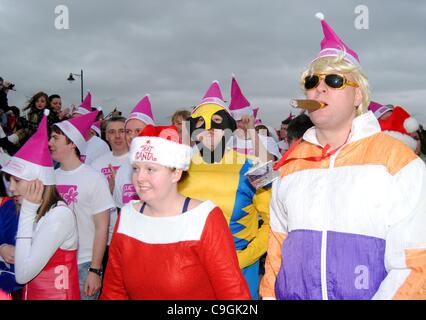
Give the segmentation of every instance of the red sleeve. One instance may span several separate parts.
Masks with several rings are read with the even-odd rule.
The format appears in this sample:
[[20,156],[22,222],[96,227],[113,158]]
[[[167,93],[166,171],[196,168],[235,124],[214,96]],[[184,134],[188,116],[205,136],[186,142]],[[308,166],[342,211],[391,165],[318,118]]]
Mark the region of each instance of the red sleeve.
[[120,221],[120,216],[118,216],[110,246],[109,251],[108,263],[106,270],[103,284],[102,293],[99,300],[129,300],[130,298],[127,293],[124,283],[122,274],[121,261],[121,237],[117,235],[117,231]]
[[200,259],[208,273],[218,299],[223,300],[229,300],[233,299],[240,300],[250,300],[251,298],[249,289],[245,279],[240,269],[233,238],[228,225],[221,210],[216,206],[210,213],[206,221],[205,226],[200,241]]

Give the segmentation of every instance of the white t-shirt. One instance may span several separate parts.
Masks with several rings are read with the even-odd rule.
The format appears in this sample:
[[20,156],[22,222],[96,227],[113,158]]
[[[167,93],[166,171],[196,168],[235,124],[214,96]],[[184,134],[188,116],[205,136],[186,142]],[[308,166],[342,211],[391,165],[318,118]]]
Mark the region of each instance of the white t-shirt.
[[131,166],[130,161],[120,167],[116,174],[115,185],[113,196],[115,203],[118,208],[121,208],[132,200],[138,200],[139,198],[136,192],[132,182],[133,167]]
[[105,141],[100,138],[96,136],[93,136],[92,138],[87,141],[87,144],[85,153],[80,156],[80,160],[84,163],[89,165],[95,160],[107,152],[110,152],[110,149],[108,145]]
[[[116,172],[122,165],[126,164],[130,161],[129,158],[129,153],[119,156],[114,156],[111,150],[110,152],[104,154],[99,158],[92,162],[91,167],[95,169],[96,171],[101,172],[108,180],[111,176],[111,170],[109,167],[110,163]],[[116,221],[117,221],[117,212],[116,208],[110,210],[111,214],[109,228],[108,245],[110,244]]]
[[90,165],[93,168],[97,171],[102,173],[107,179],[109,179],[111,175],[111,171],[109,167],[110,163],[116,171],[124,164],[128,164],[130,160],[129,157],[129,153],[119,156],[114,156],[111,150],[110,152],[105,153],[98,158],[93,161]]
[[22,204],[20,212],[15,254],[15,274],[18,282],[23,284],[28,282],[35,278],[43,269],[58,249],[69,250],[73,250],[77,249],[78,239],[77,225],[75,215],[63,202],[59,202],[56,207],[50,209],[36,224],[35,222],[37,211],[40,205],[24,200]]
[[106,178],[100,173],[96,171],[88,165],[82,164],[77,169],[69,171],[65,171],[60,168],[55,170],[57,186],[58,191],[64,200],[76,215],[77,221],[79,239],[78,256],[78,264],[91,261],[92,257],[95,232],[94,215],[111,209],[115,207]]

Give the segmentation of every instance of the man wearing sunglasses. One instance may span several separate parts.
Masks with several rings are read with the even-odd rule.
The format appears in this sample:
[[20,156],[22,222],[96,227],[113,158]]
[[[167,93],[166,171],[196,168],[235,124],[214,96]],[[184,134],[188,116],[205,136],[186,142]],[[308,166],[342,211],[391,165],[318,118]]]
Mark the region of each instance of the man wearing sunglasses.
[[262,280],[260,293],[263,298],[295,299],[426,299],[426,293],[426,169],[424,164],[409,148],[399,141],[382,133],[378,122],[372,112],[366,112],[369,104],[368,81],[361,71],[358,55],[344,44],[325,21],[323,16],[319,15],[325,37],[321,43],[321,51],[300,78],[307,98],[321,102],[324,107],[308,113],[315,126],[307,130],[302,139],[293,146],[274,167],[280,170],[281,178],[273,183],[270,210],[270,233],[265,275]]

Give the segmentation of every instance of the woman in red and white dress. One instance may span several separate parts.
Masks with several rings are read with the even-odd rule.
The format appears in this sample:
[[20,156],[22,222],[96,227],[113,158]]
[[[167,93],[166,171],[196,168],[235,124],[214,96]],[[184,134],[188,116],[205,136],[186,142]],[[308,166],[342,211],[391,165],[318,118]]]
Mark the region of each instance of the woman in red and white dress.
[[77,264],[77,252],[78,236],[75,217],[73,213],[61,199],[56,189],[53,162],[48,147],[48,139],[45,113],[37,131],[11,159],[2,170],[11,175],[10,191],[14,194],[16,201],[21,204],[15,251],[15,276],[18,283],[25,284],[23,299],[31,300],[46,300],[50,299],[59,300],[80,299]]
[[110,248],[109,257],[101,299],[152,299],[165,300],[169,299],[180,300],[251,299],[248,286],[240,270],[232,236],[221,209],[210,201],[200,201],[182,196],[177,190],[177,185],[182,176],[183,171],[188,170],[190,162],[190,147],[180,143],[176,126],[156,127],[149,125],[131,142],[130,157],[134,170],[132,181],[140,200],[133,200],[123,207],[116,225]]

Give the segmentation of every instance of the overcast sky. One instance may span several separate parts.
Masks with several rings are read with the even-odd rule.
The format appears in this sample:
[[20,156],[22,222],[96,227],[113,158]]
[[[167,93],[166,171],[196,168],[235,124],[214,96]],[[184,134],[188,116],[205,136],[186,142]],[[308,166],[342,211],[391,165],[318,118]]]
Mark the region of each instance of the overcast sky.
[[[291,112],[290,99],[304,97],[298,83],[299,75],[319,50],[319,45],[323,35],[319,20],[313,16],[320,10],[339,36],[359,55],[363,69],[370,81],[373,101],[403,105],[418,118],[421,123],[426,123],[426,1],[328,0],[291,1],[287,0],[139,0],[85,0],[0,0],[0,76],[15,83],[17,91],[9,93],[9,104],[23,107],[29,97],[41,90],[49,94],[60,93],[65,106],[80,103],[80,82],[78,77],[72,84],[66,80],[70,72],[77,73],[84,70],[84,89],[92,92],[94,106],[101,105],[107,113],[117,106],[126,116],[146,93],[150,93],[154,116],[158,124],[167,124],[170,116],[177,108],[189,108],[199,102],[213,79],[218,79],[225,99],[229,100],[231,73],[235,74],[243,92],[252,105],[260,107],[259,115],[263,121],[276,127]],[[59,30],[55,26],[55,7],[65,4],[69,10],[69,30]],[[368,7],[368,29],[357,29],[354,23],[359,14],[354,11],[359,4]]]

